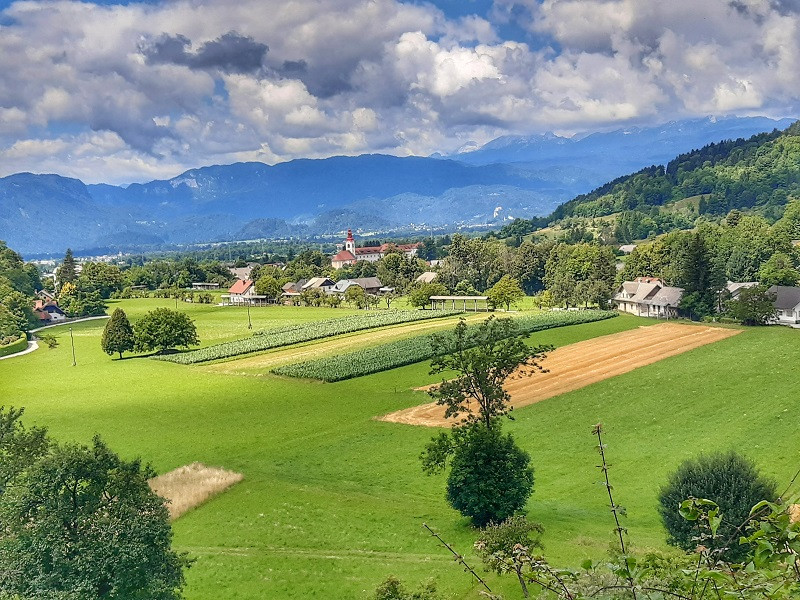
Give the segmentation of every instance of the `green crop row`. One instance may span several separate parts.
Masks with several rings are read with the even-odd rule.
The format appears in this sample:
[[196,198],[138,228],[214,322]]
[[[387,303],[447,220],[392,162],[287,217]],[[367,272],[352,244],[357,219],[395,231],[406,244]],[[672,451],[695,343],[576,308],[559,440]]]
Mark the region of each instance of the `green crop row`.
[[211,346],[183,353],[152,357],[156,359],[187,365],[228,358],[272,349],[299,343],[380,327],[451,316],[462,313],[458,311],[390,310],[366,312],[362,314],[289,326],[256,332],[252,337]]
[[[271,371],[275,374],[293,377],[315,379],[328,382],[334,382],[367,375],[431,359],[435,355],[432,344],[432,334],[428,334],[397,341],[383,345],[329,357],[278,367]],[[531,333],[548,329],[603,320],[618,316],[616,311],[581,310],[577,311],[552,312],[515,318],[520,333]],[[454,335],[452,331],[442,334],[433,334],[440,336]],[[480,325],[471,325],[471,329]]]

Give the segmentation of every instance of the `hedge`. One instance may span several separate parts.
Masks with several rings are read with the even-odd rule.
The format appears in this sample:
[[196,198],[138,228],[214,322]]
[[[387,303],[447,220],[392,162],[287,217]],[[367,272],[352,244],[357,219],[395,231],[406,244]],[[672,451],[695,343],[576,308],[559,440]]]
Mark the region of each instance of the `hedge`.
[[20,334],[22,337],[8,344],[4,345],[0,345],[0,357],[6,356],[20,352],[26,349],[28,341],[24,334]]

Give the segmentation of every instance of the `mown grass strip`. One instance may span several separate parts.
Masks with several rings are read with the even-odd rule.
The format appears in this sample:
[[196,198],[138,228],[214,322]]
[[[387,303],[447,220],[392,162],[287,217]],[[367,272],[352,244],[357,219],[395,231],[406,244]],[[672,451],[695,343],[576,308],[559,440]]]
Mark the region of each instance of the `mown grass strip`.
[[[327,382],[334,382],[372,374],[430,359],[435,355],[432,345],[432,335],[444,336],[453,335],[452,331],[444,333],[422,335],[348,353],[279,367],[272,370],[273,374],[299,378],[315,379]],[[548,329],[603,320],[615,317],[619,314],[613,311],[582,310],[584,311],[554,312],[516,318],[520,333],[531,333]]]
[[339,335],[375,328],[451,316],[462,313],[462,311],[393,310],[368,312],[363,314],[289,326],[256,332],[252,337],[219,344],[183,353],[152,357],[161,360],[187,365],[228,358]]

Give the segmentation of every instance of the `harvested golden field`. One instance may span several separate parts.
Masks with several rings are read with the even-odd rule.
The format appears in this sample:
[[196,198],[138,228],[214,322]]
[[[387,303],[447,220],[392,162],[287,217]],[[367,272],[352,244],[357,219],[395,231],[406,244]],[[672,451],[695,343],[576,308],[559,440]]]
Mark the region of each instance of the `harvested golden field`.
[[[505,385],[510,394],[512,407],[518,408],[580,388],[690,350],[708,344],[736,335],[741,330],[673,323],[664,323],[600,337],[562,347],[552,351],[541,363],[547,371],[526,377],[510,378]],[[407,424],[440,427],[452,426],[452,422],[444,419],[444,408],[433,403],[429,403],[384,415],[380,420]]]
[[243,475],[217,467],[209,467],[199,462],[195,462],[178,468],[151,479],[148,483],[154,492],[169,501],[167,505],[171,520],[175,520],[182,515],[212,498],[243,479]]

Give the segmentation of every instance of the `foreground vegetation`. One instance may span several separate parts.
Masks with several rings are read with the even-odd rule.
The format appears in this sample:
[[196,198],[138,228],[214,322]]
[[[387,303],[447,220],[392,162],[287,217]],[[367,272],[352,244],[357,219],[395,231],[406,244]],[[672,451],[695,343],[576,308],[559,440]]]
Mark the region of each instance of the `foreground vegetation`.
[[[72,367],[68,328],[52,328],[61,345],[0,362],[0,391],[8,404],[26,405],[26,423],[46,425],[57,439],[88,443],[97,432],[126,459],[141,456],[161,473],[197,461],[245,474],[243,483],[174,522],[176,549],[198,559],[187,573],[187,599],[275,597],[280,598],[366,598],[391,573],[410,583],[436,577],[440,592],[448,599],[479,598],[472,582],[421,525],[425,521],[476,565],[480,562],[471,549],[477,533],[446,503],[442,477],[427,477],[420,471],[419,452],[433,433],[428,429],[375,421],[372,417],[428,401],[428,397],[410,389],[434,381],[425,362],[357,379],[327,385],[269,377],[232,377],[145,359],[109,360],[99,346],[104,322],[72,323],[78,366]],[[531,457],[536,487],[527,507],[530,520],[543,523],[542,544],[553,564],[578,566],[584,558],[604,559],[611,536],[608,508],[598,489],[590,425],[603,420],[613,445],[615,498],[629,510],[627,523],[636,553],[668,548],[657,510],[659,489],[681,461],[700,452],[738,448],[754,459],[765,474],[786,483],[797,468],[796,422],[800,351],[796,331],[784,328],[749,329],[732,338],[519,410],[505,427]],[[199,337],[206,343],[248,335],[245,309],[186,304],[181,307],[196,321]],[[655,322],[623,315],[604,321],[534,333],[530,343],[562,345]],[[254,328],[260,329],[345,314],[343,309],[268,307],[252,310]],[[157,306],[175,306],[171,299],[111,301],[111,308],[122,307],[133,322]],[[495,591],[514,598],[516,581],[482,573]]]

